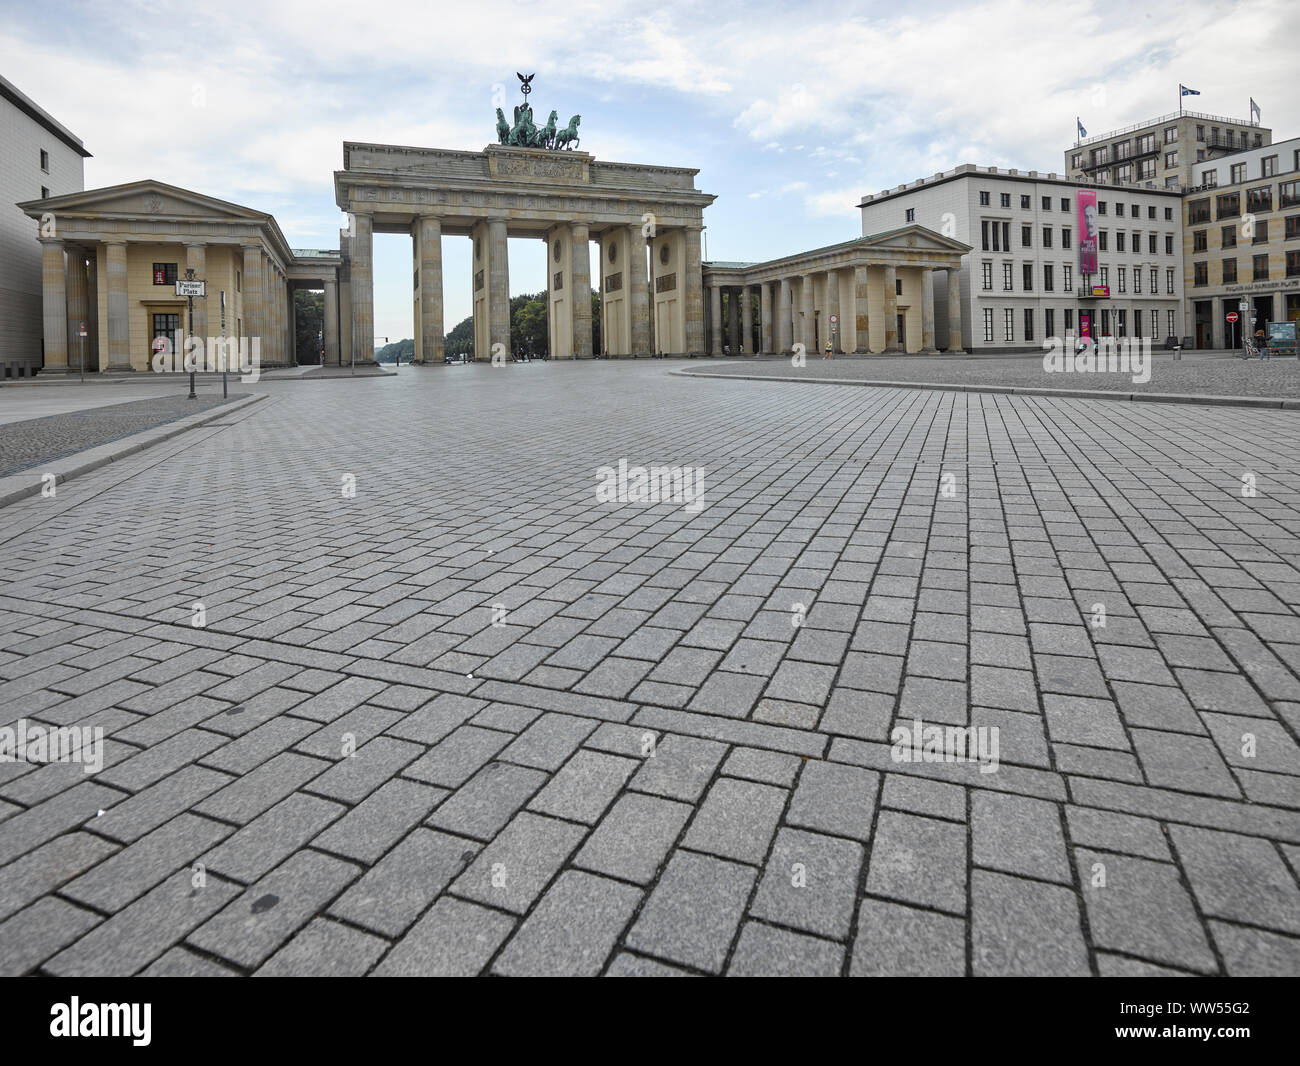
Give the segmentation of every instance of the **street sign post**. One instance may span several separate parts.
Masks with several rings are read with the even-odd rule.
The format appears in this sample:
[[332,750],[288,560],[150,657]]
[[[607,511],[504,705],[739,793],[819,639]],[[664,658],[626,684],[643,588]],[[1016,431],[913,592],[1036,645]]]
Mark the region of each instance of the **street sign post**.
[[227,372],[228,354],[226,346],[226,291],[221,289],[220,294],[221,338],[221,355],[223,399],[228,398]]
[[200,298],[206,297],[205,281],[192,279],[193,270],[187,269],[185,279],[178,279],[175,284],[175,295],[179,297]]
[[1235,312],[1229,312],[1226,316],[1226,320],[1231,323],[1234,323],[1238,321],[1238,314]]

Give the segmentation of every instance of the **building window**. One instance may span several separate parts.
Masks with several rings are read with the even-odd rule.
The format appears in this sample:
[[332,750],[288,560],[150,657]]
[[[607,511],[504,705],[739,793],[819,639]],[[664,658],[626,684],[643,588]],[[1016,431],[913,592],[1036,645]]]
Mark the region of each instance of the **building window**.
[[242,271],[236,271],[236,292],[242,292]]
[[1055,336],[1054,319],[1054,309],[1050,308],[1045,308],[1044,313],[1045,330],[1044,333],[1045,337],[1051,337]]
[[915,221],[915,208],[907,208],[905,212],[905,221],[910,223]]
[[1137,152],[1139,155],[1151,153],[1156,151],[1155,136],[1153,133],[1139,135],[1136,139],[1137,141]]
[[1265,281],[1269,280],[1269,257],[1266,253],[1253,256],[1253,281]]
[[49,172],[49,156],[48,151],[44,149],[40,149],[39,153],[40,167],[41,171],[47,173]]
[[1178,163],[1178,152],[1176,151],[1165,153],[1165,167],[1168,168],[1177,167]]
[[1233,258],[1222,260],[1222,284],[1231,284],[1236,283],[1238,278],[1237,265],[1237,260]]
[[1009,261],[1002,264],[1002,269],[1003,291],[1013,291],[1012,265]]
[[1051,196],[1042,196],[1042,210],[1047,211],[1051,210]]
[[1177,142],[1178,136],[1178,130],[1177,126],[1164,128],[1164,142],[1167,144],[1171,144]]
[[1165,254],[1170,255],[1174,254],[1174,238],[1172,234],[1165,234]]
[[1133,290],[1135,294],[1141,294],[1142,290],[1142,274],[1140,266],[1133,266]]
[[1145,159],[1139,162],[1139,173],[1138,177],[1140,181],[1146,181],[1154,178],[1156,162],[1154,159]]
[[1288,216],[1285,220],[1285,239],[1295,239],[1300,237],[1300,215]]
[[1116,311],[1117,331],[1118,337],[1127,337],[1127,332],[1126,324],[1127,320],[1127,313],[1125,309],[1119,309]]
[[1109,266],[1101,266],[1099,272],[1099,283],[1104,286],[1109,286]]
[[1073,308],[1066,308],[1063,313],[1064,317],[1064,328],[1066,333],[1072,332],[1074,327],[1074,313]]
[[1274,176],[1277,172],[1277,165],[1278,157],[1275,155],[1261,159],[1261,177],[1269,177]]
[[1166,290],[1168,294],[1174,294],[1175,290],[1175,280],[1174,276],[1175,272],[1171,267],[1166,270]]
[[1021,247],[1032,247],[1032,226],[1027,225],[1023,225],[1021,235]]
[[1300,181],[1294,180],[1280,183],[1279,188],[1279,206],[1285,207],[1300,205]]
[[1154,340],[1158,338],[1159,324],[1159,309],[1152,308],[1149,313],[1150,331],[1151,339]]
[[1246,163],[1239,163],[1237,164],[1232,164],[1230,168],[1230,183],[1235,185],[1243,182],[1247,180]]
[[1288,278],[1300,276],[1300,251],[1288,251],[1285,253],[1286,275]]
[[991,291],[993,287],[992,280],[992,263],[989,261],[984,261],[981,265],[982,289],[985,291]]
[[1166,335],[1171,337],[1175,336],[1175,312],[1172,310],[1167,310],[1167,333]]
[[1010,208],[1011,204],[1011,194],[1007,193],[1000,193],[1000,206],[1004,208]]
[[1032,308],[1025,308],[1023,313],[1024,315],[1024,335],[1023,340],[1032,342],[1034,334],[1034,313]]
[[1122,294],[1127,292],[1127,286],[1126,282],[1127,274],[1127,269],[1123,266],[1117,266],[1117,274],[1118,292]]
[[1027,210],[1031,208],[1031,197],[1028,195],[1021,195],[1020,202],[1021,209]]
[[[178,314],[170,313],[160,313],[151,315],[152,323],[153,345],[151,350],[155,352],[164,351],[171,353],[175,353],[176,335],[180,323]],[[165,346],[161,342],[165,342]]]
[[1049,249],[1052,247],[1052,228],[1048,226],[1044,226],[1042,232],[1042,247]]
[[903,284],[902,279],[896,279],[895,284],[896,290],[895,295],[899,296],[903,295]]
[[1165,220],[1173,220],[1173,207],[1165,207],[1164,212],[1164,216]]
[[50,198],[50,191],[48,187],[43,186],[41,187],[40,198],[42,199],[46,199]]
[[1240,216],[1240,193],[1234,192],[1226,194],[1220,194],[1216,199],[1216,213],[1219,218]]
[[1072,231],[1070,227],[1062,227],[1061,236],[1061,247],[1064,249],[1071,249]]
[[1064,197],[1060,199],[1060,206],[1062,211],[1067,213],[1071,211],[1071,202],[1069,198]]
[[1154,232],[1148,235],[1148,255],[1157,255],[1157,236]]
[[1076,153],[1072,156],[1071,165],[1072,169],[1077,170],[1082,169],[1082,153]]
[[1072,289],[1072,264],[1063,264],[1063,270],[1062,274],[1063,282],[1063,289],[1068,292]]
[[1217,187],[1217,170],[1210,169],[1202,172],[1202,179],[1201,184],[1206,187],[1212,188]]
[[1109,235],[1107,230],[1099,230],[1098,235],[1098,250],[1103,252],[1108,250],[1108,241]]
[[1014,313],[1013,309],[1008,308],[1004,310],[1004,341],[1014,341]]
[[1267,243],[1268,239],[1268,220],[1261,220],[1256,222],[1252,243]]
[[1155,220],[1157,216],[1156,213],[1156,207],[1153,205],[1148,205],[1148,212],[1147,216],[1149,220]]
[[1043,268],[1044,274],[1044,281],[1043,290],[1049,292],[1054,290],[1053,266],[1050,264],[1044,264]]
[[1205,129],[1203,124],[1196,124],[1196,140],[1203,142],[1205,139]]
[[994,312],[992,308],[984,308],[982,312],[983,318],[983,339],[985,343],[994,341]]
[[153,285],[170,285],[174,286],[177,280],[177,263],[164,263],[154,262],[153,267]]
[[1187,221],[1190,226],[1210,221],[1210,201],[1208,197],[1196,200],[1189,201]]
[[990,195],[988,191],[979,191],[979,202],[980,206],[990,206]]
[[1159,290],[1158,282],[1159,278],[1159,273],[1158,268],[1152,267],[1149,272],[1150,286],[1150,292],[1155,295]]
[[1247,190],[1247,210],[1252,213],[1272,211],[1272,185],[1267,185]]
[[1099,215],[1104,216],[1108,213],[1108,201],[1098,201],[1097,206]]
[[990,226],[988,220],[981,220],[981,231],[982,251],[990,251]]
[[1023,290],[1027,292],[1033,291],[1033,263],[1024,263],[1022,266],[1022,274]]
[[1126,252],[1126,236],[1125,232],[1121,230],[1116,232],[1116,252]]
[[1207,240],[1207,230],[1197,230],[1193,232],[1193,253],[1206,251],[1208,247]]
[[[1236,229],[1235,225],[1221,227],[1221,248],[1229,248],[1236,247],[1237,242]],[[1204,242],[1202,239],[1200,248],[1194,247],[1193,251],[1205,251]],[[1205,231],[1200,231],[1203,237]]]
[[1134,309],[1134,336],[1138,338],[1142,337],[1142,311],[1139,309]]

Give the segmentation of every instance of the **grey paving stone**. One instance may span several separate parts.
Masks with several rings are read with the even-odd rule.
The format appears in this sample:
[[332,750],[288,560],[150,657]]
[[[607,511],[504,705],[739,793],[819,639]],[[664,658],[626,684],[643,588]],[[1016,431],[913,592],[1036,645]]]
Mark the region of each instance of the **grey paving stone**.
[[763,861],[786,802],[787,793],[779,788],[721,777],[712,786],[696,813],[682,842],[683,846],[725,858],[757,865]]
[[392,846],[427,816],[437,802],[447,795],[447,791],[407,780],[393,780],[382,786],[318,836],[313,843],[320,849],[368,864],[374,863]]
[[659,958],[719,974],[744,911],[756,874],[753,868],[690,852],[679,851],[673,857],[647,900],[626,939],[627,946]]
[[520,813],[479,854],[467,869],[453,884],[452,891],[461,896],[519,914],[526,912],[587,833],[585,829],[572,824],[524,811]]
[[504,948],[493,966],[493,972],[510,976],[595,976],[600,972],[643,895],[641,891],[625,884],[579,871],[568,871],[560,876]]
[[316,918],[254,972],[254,976],[350,977],[364,975],[368,970],[389,947],[388,941],[328,920]]
[[239,977],[238,971],[222,965],[185,947],[173,947],[166,952],[140,973],[140,977]]
[[309,849],[295,853],[280,866],[248,888],[221,911],[188,936],[189,944],[246,968],[256,968],[360,874],[360,868]]
[[1075,856],[1094,945],[1109,948],[1156,962],[1203,972],[1215,972],[1218,966],[1195,914],[1193,904],[1173,865],[1128,856],[1108,855],[1076,847]]
[[849,971],[850,976],[902,976],[923,977],[962,976],[966,973],[965,920],[880,900],[864,899],[860,906]]
[[483,841],[491,840],[546,782],[548,776],[540,771],[493,761],[479,771],[473,778],[441,803],[427,821],[431,826]]
[[866,892],[896,900],[963,914],[966,910],[966,832],[964,827],[948,822],[891,811],[881,811],[871,853],[866,885]]
[[196,812],[218,819],[244,825],[329,768],[327,763],[291,753],[283,753],[240,777],[195,805]]
[[0,956],[0,976],[9,977],[22,976],[34,971],[40,963],[78,939],[103,920],[101,916],[52,896],[45,896],[0,923],[0,941],[6,946]]
[[202,856],[202,862],[211,870],[240,882],[249,883],[261,877],[316,836],[327,826],[345,813],[345,808],[338,804],[300,793],[294,793],[247,824],[211,851]]
[[481,847],[477,842],[421,827],[414,830],[374,865],[331,906],[330,913],[373,930],[389,938],[397,938],[436,899],[453,879],[462,872]]
[[349,755],[337,759],[329,770],[310,782],[310,791],[328,798],[348,803],[358,803],[385,782],[399,773],[423,752],[418,745],[384,737],[379,737],[361,746]]
[[118,845],[85,832],[77,832],[55,837],[19,859],[0,869],[0,920],[6,919],[42,896],[94,866],[118,849]]
[[186,766],[134,795],[93,820],[93,826],[96,832],[122,842],[135,841],[224,787],[232,780],[231,776],[198,766]]
[[605,973],[605,977],[687,977],[696,976],[687,971],[627,952],[619,952]]
[[864,841],[870,836],[880,775],[874,772],[840,763],[807,760],[805,764],[786,816],[787,824]]
[[638,766],[637,761],[583,749],[576,752],[530,802],[529,809],[556,817],[592,824],[596,823]]
[[1207,738],[1136,729],[1131,732],[1138,757],[1148,781],[1152,786],[1237,798],[1242,793],[1213,741]]
[[453,897],[445,896],[436,902],[420,920],[393,948],[374,971],[374,976],[473,976],[479,974],[514,927],[516,920],[496,911]]
[[1069,885],[1072,879],[1060,822],[1060,814],[1056,805],[1029,797],[975,790],[972,794],[972,859],[975,865]]
[[881,802],[882,806],[924,815],[964,822],[966,818],[966,791],[959,786],[905,774],[886,774]]
[[1089,848],[1106,850],[1163,861],[1173,861],[1165,833],[1158,822],[1125,814],[1070,805],[1065,808],[1072,843]]
[[1178,825],[1169,828],[1173,843],[1202,910],[1208,915],[1243,922],[1293,934],[1300,934],[1300,889],[1270,842],[1257,838]]
[[1300,939],[1212,920],[1208,925],[1223,957],[1225,970],[1229,976],[1282,977],[1293,978],[1300,974]]
[[1115,706],[1107,700],[1072,696],[1048,694],[1042,698],[1049,735],[1053,742],[1071,743],[1123,750],[1129,750],[1129,744]]
[[599,724],[589,719],[552,713],[544,715],[532,724],[502,752],[501,758],[506,761],[549,771],[557,770]]
[[1087,950],[1082,936],[1078,900],[1070,889],[977,869],[972,872],[971,897],[971,950],[972,972],[975,976],[1087,976],[1090,972]]
[[842,940],[846,939],[850,930],[864,852],[862,846],[855,842],[784,827],[778,834],[750,911],[753,916],[822,936]]
[[652,757],[646,758],[641,768],[632,779],[630,788],[688,802],[696,802],[714,773],[726,750],[724,745],[714,741],[679,735],[666,736],[655,748]]
[[637,793],[628,793],[621,797],[593,831],[573,862],[578,866],[640,884],[646,884],[652,880],[691,815],[691,809],[688,805]]
[[844,950],[841,946],[821,939],[747,920],[744,926],[727,971],[727,976],[742,977],[834,977],[840,974]]
[[722,767],[722,773],[731,776],[788,788],[792,786],[801,764],[800,759],[793,755],[753,748],[739,747],[732,750]]

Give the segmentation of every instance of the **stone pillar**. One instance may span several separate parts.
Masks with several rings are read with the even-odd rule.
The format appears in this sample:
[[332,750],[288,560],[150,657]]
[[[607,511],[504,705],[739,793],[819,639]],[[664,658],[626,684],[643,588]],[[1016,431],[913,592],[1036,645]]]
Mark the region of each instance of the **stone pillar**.
[[717,356],[722,354],[722,314],[721,289],[719,285],[713,284],[710,288],[710,311],[711,345],[710,354]]
[[487,221],[487,235],[489,251],[488,305],[489,313],[489,359],[494,345],[501,344],[507,359],[511,356],[507,224],[505,219],[495,218]]
[[297,307],[294,290],[286,286],[287,329],[288,353],[288,361],[290,365],[298,365],[299,361],[297,325]]
[[738,290],[734,287],[728,287],[727,310],[727,331],[726,346],[730,354],[736,354],[740,347],[740,335]]
[[627,227],[629,261],[627,265],[627,296],[629,311],[631,354],[635,357],[654,355],[650,333],[650,301],[647,241],[640,225],[632,224]]
[[[242,312],[244,337],[248,338],[248,347],[250,354],[255,350],[259,352],[261,360],[269,362],[270,356],[266,336],[265,338],[262,257],[260,246],[256,244],[243,245]],[[254,349],[254,340],[258,345]]]
[[859,354],[868,354],[870,350],[869,321],[869,297],[868,268],[864,265],[859,265],[854,268],[854,307],[853,326],[855,333],[855,352]]
[[352,213],[350,217],[351,284],[350,288],[351,318],[351,355],[357,364],[374,363],[373,268],[373,217],[362,213]]
[[324,353],[321,357],[322,365],[336,364],[339,358],[338,299],[338,285],[336,279],[326,278],[324,282],[323,321],[323,343]]
[[791,285],[789,277],[782,277],[779,282],[777,309],[777,348],[782,353],[790,353],[793,347],[792,298]]
[[933,270],[924,267],[921,273],[922,315],[921,354],[938,354],[935,345],[935,322]]
[[346,266],[341,268],[338,289],[338,296],[339,366],[345,365],[351,359],[351,285],[350,268]]
[[[840,354],[843,350],[840,338],[840,331],[845,327],[839,312],[839,285],[837,271],[827,271],[825,279],[826,293],[825,302],[827,338],[831,340],[833,353]],[[837,319],[835,326],[830,323],[832,315]]]
[[684,340],[688,356],[703,355],[705,346],[701,238],[702,226],[688,225],[685,230],[684,296],[685,300],[684,315]]
[[771,288],[770,283],[761,283],[759,287],[760,301],[760,335],[758,349],[760,353],[769,353],[773,351],[772,338],[772,321]]
[[800,304],[802,313],[800,338],[809,356],[822,354],[814,351],[817,342],[815,326],[815,308],[813,274],[803,274],[801,280]]
[[753,348],[752,294],[750,285],[741,288],[741,352],[745,354],[752,354]]
[[264,256],[263,267],[264,289],[264,297],[266,313],[266,330],[269,341],[269,361],[271,365],[280,365],[284,363],[282,322],[279,298],[280,287],[278,271],[270,256]]
[[[67,367],[70,372],[79,372],[83,366],[89,367],[88,355],[90,339],[89,287],[85,252],[75,247],[68,251],[66,259],[67,353]],[[84,324],[88,336],[80,337],[80,331]]]
[[[186,269],[193,269],[195,280],[206,280],[206,245],[199,243],[186,243]],[[203,339],[206,352],[206,339],[209,335],[207,306],[211,293],[208,298],[194,298],[193,335]],[[190,329],[187,314],[186,331]],[[219,293],[216,297],[219,302]]]
[[590,271],[590,238],[589,227],[584,223],[570,224],[571,252],[571,262],[573,351],[576,358],[591,359],[593,355],[593,339]]
[[44,373],[62,373],[68,370],[67,353],[68,316],[64,244],[62,240],[51,238],[41,238],[42,254],[42,293],[43,303]]
[[948,329],[949,333],[948,348],[949,354],[964,354],[963,349],[962,305],[959,278],[960,268],[951,267],[946,269],[948,285]]
[[897,272],[894,264],[886,264],[883,271],[884,283],[885,349],[886,353],[895,353],[900,351],[897,324],[898,305],[897,300]]
[[99,292],[98,269],[98,247],[92,247],[87,254],[86,272],[88,295],[88,305],[87,322],[89,335],[85,342],[86,368],[98,371],[101,365],[99,347],[99,317],[98,296]]
[[108,326],[108,371],[129,371],[133,369],[130,358],[127,247],[125,241],[110,241],[105,243]]
[[422,215],[419,220],[419,265],[421,317],[420,328],[422,359],[425,365],[442,364],[444,356],[443,285],[441,247],[441,218],[435,215]]

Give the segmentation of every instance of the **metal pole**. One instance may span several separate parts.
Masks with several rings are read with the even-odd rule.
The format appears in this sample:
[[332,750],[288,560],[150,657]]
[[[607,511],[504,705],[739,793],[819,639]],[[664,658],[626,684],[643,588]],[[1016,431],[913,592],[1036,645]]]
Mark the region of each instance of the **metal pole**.
[[224,289],[220,291],[221,312],[221,354],[223,399],[228,398],[227,372],[228,356],[226,345],[226,294]]
[[[189,295],[188,300],[189,318],[187,332],[187,340],[193,336],[193,296]],[[189,382],[189,399],[196,399],[195,382],[196,375],[195,365],[192,361]],[[186,268],[186,281],[193,280],[193,268]]]

